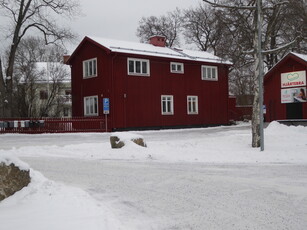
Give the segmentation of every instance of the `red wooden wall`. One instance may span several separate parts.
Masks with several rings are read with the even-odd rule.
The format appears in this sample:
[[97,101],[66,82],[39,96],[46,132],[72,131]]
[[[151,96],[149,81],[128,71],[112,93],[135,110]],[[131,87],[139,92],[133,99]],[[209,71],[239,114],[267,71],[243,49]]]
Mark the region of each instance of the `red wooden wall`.
[[[104,49],[86,41],[80,48],[70,61],[72,68],[72,95],[73,99],[72,108],[73,116],[83,116],[83,97],[97,95],[100,97],[99,111],[99,116],[103,116],[102,103],[102,98],[106,97],[110,98],[110,112],[109,117],[111,122],[108,126],[113,129],[151,127],[182,126],[224,124],[229,124],[228,111],[228,65],[219,64],[221,65],[214,64],[164,58],[147,56],[142,56],[129,54],[111,53]],[[127,57],[134,58],[150,59],[150,76],[128,76],[127,71]],[[98,64],[98,77],[86,79],[82,79],[82,61],[93,58],[97,56]],[[218,65],[218,81],[207,81],[201,80],[201,65]],[[174,115],[161,115],[161,95],[174,95]],[[198,96],[198,115],[187,115],[187,96]],[[184,63],[184,74],[178,74],[170,73],[170,61]]]
[[[264,103],[266,106],[266,113],[265,117],[268,122],[275,120],[280,120],[287,119],[286,114],[286,104],[281,104],[281,73],[285,73],[290,72],[307,70],[306,63],[304,64],[296,57],[291,54],[283,59],[280,63],[275,66],[275,68],[266,75],[264,81]],[[307,103],[303,103],[303,115],[304,119],[307,119]]]

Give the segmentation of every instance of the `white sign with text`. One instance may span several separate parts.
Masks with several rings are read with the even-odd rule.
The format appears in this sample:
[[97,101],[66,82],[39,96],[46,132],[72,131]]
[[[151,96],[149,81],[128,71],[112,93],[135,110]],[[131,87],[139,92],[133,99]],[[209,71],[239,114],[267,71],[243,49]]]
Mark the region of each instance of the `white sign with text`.
[[306,71],[297,71],[295,72],[282,73],[281,75],[281,88],[295,87],[306,86]]

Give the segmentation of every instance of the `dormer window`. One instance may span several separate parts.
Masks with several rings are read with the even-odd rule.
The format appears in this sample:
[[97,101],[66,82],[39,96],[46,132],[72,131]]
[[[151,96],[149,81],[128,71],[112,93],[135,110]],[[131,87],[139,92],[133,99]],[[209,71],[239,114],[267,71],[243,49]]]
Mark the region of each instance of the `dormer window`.
[[170,69],[171,73],[184,73],[184,65],[183,63],[171,62],[170,65]]

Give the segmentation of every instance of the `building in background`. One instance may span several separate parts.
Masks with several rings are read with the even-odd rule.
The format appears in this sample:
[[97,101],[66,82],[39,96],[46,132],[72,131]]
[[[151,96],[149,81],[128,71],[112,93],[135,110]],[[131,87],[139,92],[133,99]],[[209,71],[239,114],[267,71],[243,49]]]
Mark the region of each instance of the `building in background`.
[[19,111],[22,117],[71,117],[71,90],[70,67],[62,63],[48,62],[36,62],[30,70],[26,71],[19,79],[16,100],[20,100],[18,104],[19,106]]
[[266,121],[290,119],[307,119],[306,81],[307,61],[307,55],[295,53],[291,52],[278,62],[264,77],[264,95],[265,117]]

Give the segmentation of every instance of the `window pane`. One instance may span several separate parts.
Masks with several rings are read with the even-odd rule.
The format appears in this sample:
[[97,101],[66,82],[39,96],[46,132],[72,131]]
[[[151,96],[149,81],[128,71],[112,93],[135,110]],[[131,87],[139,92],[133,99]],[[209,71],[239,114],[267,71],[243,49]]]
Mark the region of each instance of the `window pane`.
[[136,69],[135,73],[136,72],[137,73],[141,73],[141,62],[139,61],[135,61]]
[[94,113],[97,114],[98,112],[98,106],[97,99],[95,96],[94,101]]
[[93,65],[92,61],[90,61],[88,62],[89,66],[89,76],[92,76],[93,74],[92,70],[93,72],[93,68],[92,63]]
[[162,101],[162,112],[165,113],[166,113],[166,101]]
[[215,79],[216,79],[216,69],[214,68],[212,68],[212,78]]
[[207,78],[211,79],[211,68],[207,68]]
[[203,79],[207,78],[207,68],[203,67]]
[[91,97],[89,101],[90,101],[90,114],[93,114],[93,100]]
[[147,62],[142,62],[142,72],[143,74],[147,74]]
[[134,61],[130,60],[129,61],[129,73],[134,73]]
[[89,105],[89,100],[87,97],[85,101],[86,107],[86,114],[89,114],[89,109],[90,103]]
[[177,65],[173,64],[171,66],[172,71],[176,71],[176,66]]
[[177,71],[181,72],[182,70],[181,65],[177,65]]
[[167,112],[170,113],[171,111],[171,103],[169,99],[167,101]]
[[96,75],[97,73],[97,68],[96,70],[97,65],[97,62],[95,58],[93,61],[93,75]]
[[85,75],[86,77],[90,75],[89,74],[88,70],[89,72],[88,67],[88,62],[83,63],[85,64]]

